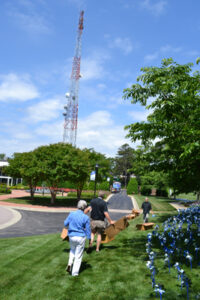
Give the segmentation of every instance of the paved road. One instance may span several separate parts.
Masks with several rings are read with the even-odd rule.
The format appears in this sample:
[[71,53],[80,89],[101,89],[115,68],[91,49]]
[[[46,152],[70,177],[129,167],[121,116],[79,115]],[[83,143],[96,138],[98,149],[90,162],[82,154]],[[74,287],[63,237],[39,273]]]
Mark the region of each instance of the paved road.
[[132,210],[133,206],[131,198],[127,196],[127,194],[125,190],[122,190],[120,193],[114,194],[113,195],[108,202],[108,208],[111,209],[128,210]]
[[0,238],[11,237],[17,237],[24,236],[37,235],[60,232],[63,227],[63,222],[66,217],[69,213],[55,213],[41,212],[22,210],[17,210],[19,209],[15,210],[18,211],[21,215],[21,220],[17,223],[4,229],[0,230]]
[[[0,238],[15,237],[46,234],[51,233],[56,233],[61,232],[63,226],[63,222],[66,217],[69,213],[53,212],[48,212],[28,211],[26,210],[14,209],[21,214],[21,218],[18,222],[13,225],[6,228],[0,230]],[[113,195],[108,202],[108,207],[110,211],[110,215],[113,220],[116,220],[127,214],[129,212],[126,210],[131,210],[133,207],[131,199],[127,196],[125,191],[122,191],[121,193]]]

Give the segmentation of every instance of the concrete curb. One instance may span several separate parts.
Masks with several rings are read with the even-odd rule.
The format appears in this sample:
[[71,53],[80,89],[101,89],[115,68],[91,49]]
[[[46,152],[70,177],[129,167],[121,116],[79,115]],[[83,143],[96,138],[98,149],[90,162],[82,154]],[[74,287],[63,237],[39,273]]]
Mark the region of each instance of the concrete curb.
[[178,203],[170,203],[171,207],[172,205],[176,210],[183,209],[184,209],[184,210],[188,208],[186,207],[185,206]]
[[0,226],[0,230],[8,227],[15,224],[16,223],[21,219],[21,214],[17,211],[11,208],[5,207],[7,209],[12,212],[13,216],[13,218],[9,221],[1,225]]
[[131,198],[133,205],[134,209],[140,210],[140,209],[136,200],[134,197],[135,196],[129,195],[127,195]]
[[109,200],[113,195],[114,194],[112,194],[111,194],[103,201],[108,202]]
[[10,209],[8,208],[19,210],[34,211],[41,212],[58,213],[69,212],[77,210],[77,208],[76,207],[72,208],[74,207],[68,208],[57,208],[41,207],[29,207],[13,205],[6,206],[8,205],[0,205],[5,208],[6,208]]

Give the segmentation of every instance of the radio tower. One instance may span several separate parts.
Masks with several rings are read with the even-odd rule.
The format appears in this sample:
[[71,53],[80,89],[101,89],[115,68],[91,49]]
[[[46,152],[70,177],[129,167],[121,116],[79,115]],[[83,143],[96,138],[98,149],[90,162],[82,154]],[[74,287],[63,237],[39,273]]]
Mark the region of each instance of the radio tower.
[[71,76],[70,85],[70,89],[69,93],[66,93],[67,103],[64,107],[64,111],[65,110],[63,114],[64,118],[64,125],[63,142],[72,144],[74,147],[76,144],[77,129],[78,113],[78,105],[79,83],[80,73],[81,51],[81,39],[83,28],[83,19],[84,11],[81,11],[80,14],[79,21],[77,38],[74,58],[73,59]]

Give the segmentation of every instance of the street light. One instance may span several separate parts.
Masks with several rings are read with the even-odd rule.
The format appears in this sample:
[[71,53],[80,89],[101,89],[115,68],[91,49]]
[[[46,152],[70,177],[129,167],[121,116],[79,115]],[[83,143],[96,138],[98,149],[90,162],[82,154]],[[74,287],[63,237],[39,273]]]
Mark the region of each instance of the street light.
[[98,170],[99,166],[97,163],[95,166],[95,180],[94,193],[94,197],[96,197],[96,186],[98,174]]

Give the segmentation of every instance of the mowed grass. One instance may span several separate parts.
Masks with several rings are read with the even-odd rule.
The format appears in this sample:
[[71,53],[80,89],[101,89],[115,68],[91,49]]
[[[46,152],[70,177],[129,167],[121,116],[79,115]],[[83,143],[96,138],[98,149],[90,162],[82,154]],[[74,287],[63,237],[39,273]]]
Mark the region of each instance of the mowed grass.
[[[53,299],[61,299],[88,300],[93,299],[97,300],[112,299],[127,300],[138,299],[155,299],[155,294],[151,285],[151,280],[149,271],[146,266],[146,262],[148,258],[146,252],[147,232],[137,231],[135,225],[141,221],[142,216],[130,221],[130,226],[125,230],[116,236],[115,240],[108,244],[103,245],[101,250],[98,254],[95,251],[90,254],[84,254],[80,275],[77,277],[71,277],[65,270],[69,253],[69,246],[68,242],[62,242],[59,235],[57,234],[19,238],[1,239],[0,256],[0,300]],[[179,285],[178,287],[175,271],[169,276],[168,269],[164,267],[163,259],[158,251],[158,256],[156,260],[157,268],[157,278],[160,284],[163,284],[166,291],[163,299],[186,299],[186,291],[184,287],[182,292]],[[190,290],[191,300],[197,295],[199,287],[199,268],[193,268],[191,271],[189,267],[183,266],[188,273],[188,277],[192,278],[192,289]],[[155,220],[160,225],[169,215],[158,214]]]
[[[48,206],[53,207],[51,206],[60,207],[76,207],[77,205],[77,194],[72,192],[67,195],[69,196],[63,195],[65,196],[57,195],[57,196],[54,204],[52,206],[51,201],[51,196],[49,195],[41,195],[35,194],[33,201],[29,196],[17,198],[10,198],[2,201],[20,204],[40,205],[41,206]],[[90,200],[94,197],[93,193],[83,192],[81,196],[81,199],[86,200],[88,203],[89,205]]]
[[184,193],[176,195],[177,200],[178,199],[182,199],[191,200],[195,201],[197,197],[194,193],[189,193],[187,194]]
[[[173,202],[173,201],[174,200],[163,197],[160,197],[148,196],[149,202],[150,202],[152,206],[152,210],[156,212],[157,211],[166,212],[175,211],[175,208],[171,205],[169,204]],[[134,195],[135,198],[140,208],[141,208],[142,204],[145,200],[146,196],[138,195]]]
[[77,203],[77,198],[70,198],[58,196],[57,197],[53,206],[50,201],[51,197],[49,196],[44,196],[36,195],[33,200],[28,196],[19,198],[12,198],[4,200],[2,201],[8,202],[20,204],[41,205],[39,206],[51,206],[60,207],[65,206],[72,207],[76,207]]

